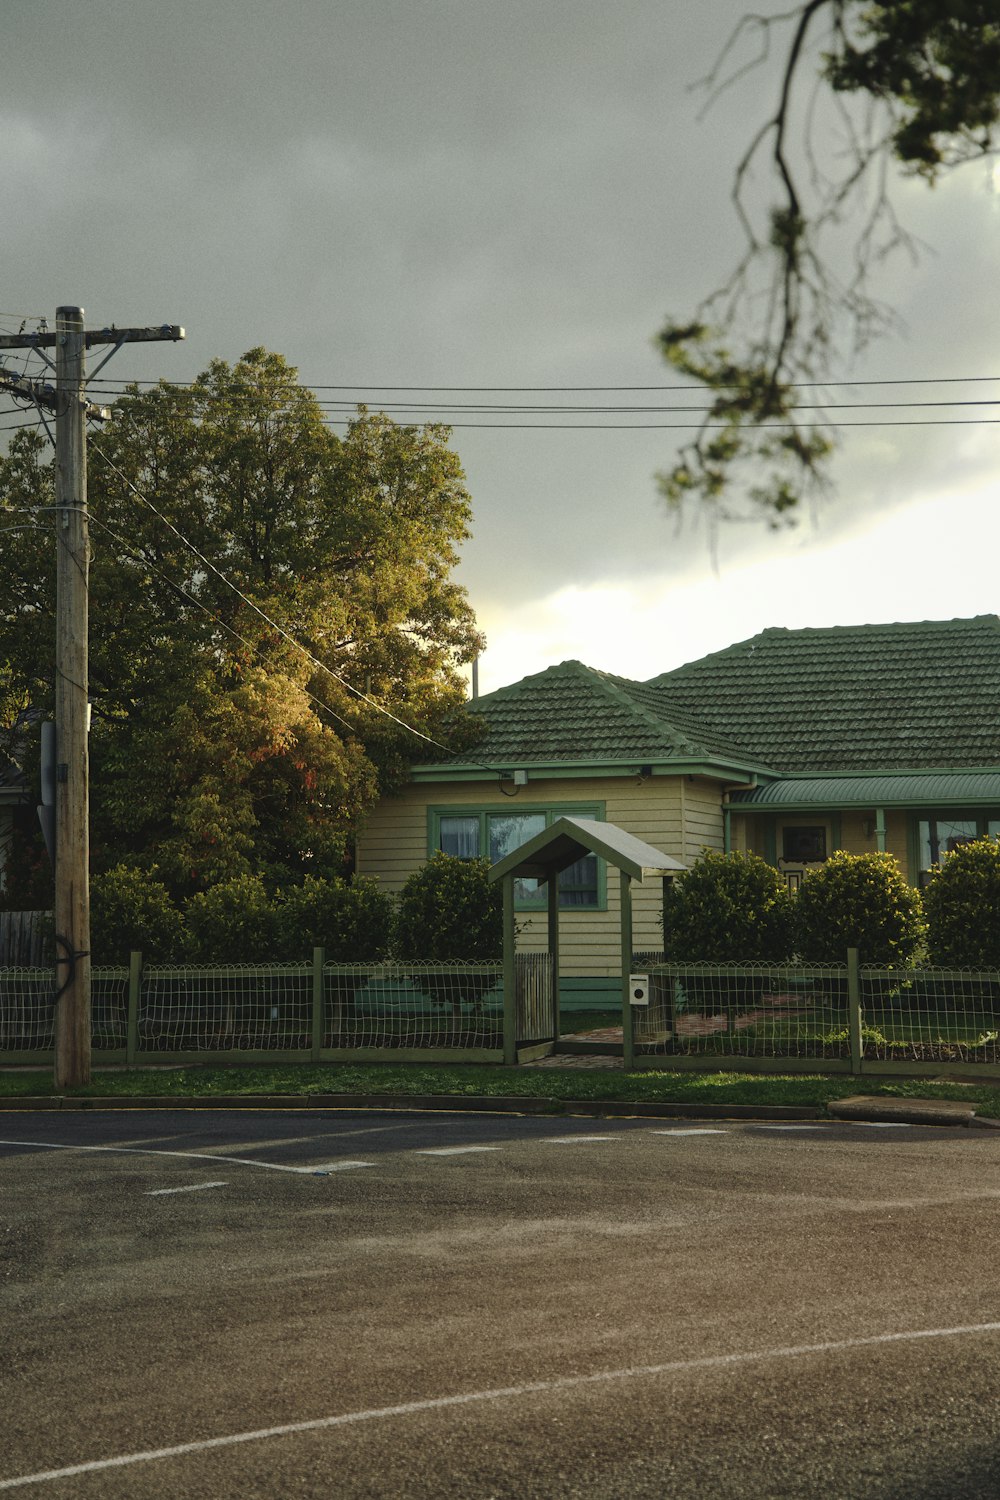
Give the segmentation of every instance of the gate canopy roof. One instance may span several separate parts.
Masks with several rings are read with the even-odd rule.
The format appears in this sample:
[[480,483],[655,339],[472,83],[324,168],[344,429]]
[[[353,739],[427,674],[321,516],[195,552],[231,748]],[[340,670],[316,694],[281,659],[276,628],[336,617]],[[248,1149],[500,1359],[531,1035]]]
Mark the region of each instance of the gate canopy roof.
[[494,864],[489,873],[490,880],[495,881],[509,875],[546,881],[592,852],[640,883],[646,875],[672,875],[687,870],[686,865],[611,823],[566,815],[555,821],[547,828]]

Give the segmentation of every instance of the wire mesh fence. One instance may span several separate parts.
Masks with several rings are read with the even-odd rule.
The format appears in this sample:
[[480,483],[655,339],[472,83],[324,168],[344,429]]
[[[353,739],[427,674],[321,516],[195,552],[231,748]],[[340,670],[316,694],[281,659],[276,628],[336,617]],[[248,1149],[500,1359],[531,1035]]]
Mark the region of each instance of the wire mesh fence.
[[[53,968],[12,968],[0,969],[0,1052],[18,1053],[49,1050],[54,1046],[57,989]],[[91,970],[91,1005],[92,1049],[102,1051],[125,1047],[126,1042],[129,974],[127,969],[100,967]]]
[[754,962],[740,965],[664,964],[649,966],[649,1005],[633,1007],[633,1034],[637,1050],[644,1054],[806,1058],[819,1060],[847,1058],[850,1052],[848,973],[846,965],[817,966],[775,965]]
[[[296,1053],[300,1056],[388,1050],[499,1053],[504,1045],[502,964],[381,962],[319,965],[319,953],[313,963],[125,968],[95,968],[92,972],[92,1044],[95,1052],[136,1057],[199,1053]],[[636,955],[636,969],[648,973],[649,1004],[631,1008],[636,1055],[648,1057],[799,1059],[868,1065],[1000,1065],[1000,972],[750,963],[739,965],[643,963],[659,955]],[[52,1050],[57,996],[53,968],[0,967],[0,1054],[10,1059]],[[545,1041],[554,1033],[552,955],[541,953],[517,955],[515,990],[518,1043]]]
[[137,1015],[137,1046],[140,1051],[173,1052],[226,1051],[264,1051],[310,1047],[311,1035],[313,968],[308,964],[199,966],[150,966],[143,971]]
[[1000,1063],[1000,973],[938,969],[881,969],[865,966],[861,968],[862,1057],[885,1062]]
[[51,1048],[54,1043],[54,1002],[56,989],[53,968],[10,967],[0,970],[0,1049],[15,1054],[20,1052]]
[[499,1049],[503,1039],[503,977],[501,964],[385,962],[377,965],[326,965],[325,970],[325,1046],[339,1048],[430,1048]]

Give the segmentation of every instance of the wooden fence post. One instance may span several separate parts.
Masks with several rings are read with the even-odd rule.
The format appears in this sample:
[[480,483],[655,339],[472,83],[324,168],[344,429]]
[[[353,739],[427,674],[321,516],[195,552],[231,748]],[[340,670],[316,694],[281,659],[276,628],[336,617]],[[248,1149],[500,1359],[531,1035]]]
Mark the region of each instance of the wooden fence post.
[[311,1049],[311,1057],[314,1062],[319,1062],[325,1035],[325,979],[324,972],[326,960],[326,948],[318,946],[313,949]]
[[143,970],[143,956],[141,951],[134,950],[130,953],[128,987],[126,1045],[126,1065],[131,1066],[135,1064],[138,1047],[138,1020]]
[[859,949],[850,947],[847,951],[847,974],[851,1070],[854,1075],[861,1074],[863,1066],[863,1046]]

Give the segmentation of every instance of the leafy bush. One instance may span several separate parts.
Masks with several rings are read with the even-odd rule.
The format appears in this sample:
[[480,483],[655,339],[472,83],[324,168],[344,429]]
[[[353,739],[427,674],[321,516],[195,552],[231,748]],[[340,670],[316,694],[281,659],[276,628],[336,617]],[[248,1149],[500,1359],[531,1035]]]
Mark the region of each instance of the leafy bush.
[[439,852],[406,881],[400,893],[394,939],[395,952],[403,960],[490,962],[502,959],[503,908],[501,887],[488,881],[489,862],[485,859],[461,860]]
[[932,963],[947,966],[978,968],[1000,968],[1000,845],[995,838],[983,838],[958,847],[944,858],[939,868],[933,871],[923,894],[929,956]]
[[254,876],[242,875],[198,893],[188,901],[185,912],[188,940],[188,957],[195,962],[212,963],[265,962],[274,960],[276,949],[276,914],[262,881]]
[[302,884],[278,892],[276,902],[274,956],[279,959],[306,961],[315,946],[325,947],[328,962],[341,963],[374,961],[385,957],[389,945],[393,915],[393,901],[373,880],[358,876],[350,884],[338,877],[323,879],[308,876]]
[[667,889],[664,904],[664,952],[669,961],[722,963],[752,960],[785,961],[791,953],[792,900],[778,871],[756,854],[706,851],[688,872],[674,879]]
[[847,948],[857,947],[862,963],[881,965],[905,965],[911,963],[925,934],[920,894],[907,883],[893,856],[887,853],[852,854],[839,850],[817,869],[805,875],[794,904],[796,948],[805,962],[844,963]]
[[121,864],[102,874],[93,875],[91,882],[91,949],[94,963],[112,965],[127,964],[131,950],[140,950],[148,962],[179,962],[183,956],[184,930],[183,919],[164,884],[154,874]]

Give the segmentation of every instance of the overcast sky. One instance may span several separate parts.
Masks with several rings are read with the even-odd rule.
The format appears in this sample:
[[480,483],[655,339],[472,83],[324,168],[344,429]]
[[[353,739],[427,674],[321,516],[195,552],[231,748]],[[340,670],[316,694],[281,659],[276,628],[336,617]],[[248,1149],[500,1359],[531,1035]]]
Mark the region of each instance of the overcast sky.
[[[743,6],[740,0],[294,0],[47,0],[6,0],[0,61],[0,214],[4,243],[0,328],[78,302],[92,324],[183,323],[188,341],[122,351],[106,374],[190,380],[216,355],[231,360],[258,343],[284,353],[310,385],[351,387],[322,395],[361,399],[360,387],[620,387],[672,383],[651,342],[668,314],[685,314],[728,271],[740,242],[728,195],[735,160],[772,99],[767,70],[726,93],[705,118],[692,84],[707,72]],[[685,435],[674,430],[510,430],[458,425],[488,418],[456,414],[453,444],[464,460],[476,516],[460,572],[490,643],[480,669],[484,692],[568,656],[643,678],[768,627],[950,617],[1000,609],[995,500],[1000,472],[1000,426],[874,427],[846,431],[831,497],[792,535],[735,526],[721,535],[715,568],[702,527],[666,518],[653,479]],[[855,380],[1000,376],[1000,176],[980,163],[935,188],[901,184],[900,213],[929,248],[915,269],[903,258],[882,279],[906,326],[849,369]],[[548,400],[543,396],[371,392],[368,403]],[[926,387],[926,397],[1000,398],[1000,378],[990,385]],[[613,391],[552,401],[654,401]]]

